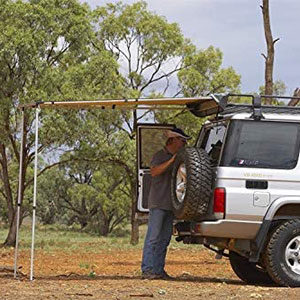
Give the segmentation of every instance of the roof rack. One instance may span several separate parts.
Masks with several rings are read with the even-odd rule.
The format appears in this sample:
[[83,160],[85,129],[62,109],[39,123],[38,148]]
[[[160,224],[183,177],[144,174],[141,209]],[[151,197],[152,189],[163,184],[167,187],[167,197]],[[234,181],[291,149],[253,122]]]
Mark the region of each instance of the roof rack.
[[[300,114],[300,107],[293,106],[271,105],[262,105],[261,103],[263,98],[268,99],[266,98],[277,99],[300,99],[300,97],[283,96],[269,95],[261,95],[239,94],[226,94],[226,104],[223,109],[223,110],[219,112],[219,115],[223,117],[226,115],[240,113],[245,112],[252,113],[251,118],[259,120],[264,118],[263,113],[287,114],[295,115],[296,114]],[[252,98],[252,104],[228,103],[229,97],[246,97]]]
[[[267,113],[284,114],[288,114],[295,115],[300,114],[300,107],[282,106],[278,106],[262,105],[261,108],[262,113]],[[240,113],[246,112],[244,113],[253,113],[253,106],[249,104],[250,105],[244,104],[228,104],[225,109],[221,112],[218,114],[224,116],[224,115]]]

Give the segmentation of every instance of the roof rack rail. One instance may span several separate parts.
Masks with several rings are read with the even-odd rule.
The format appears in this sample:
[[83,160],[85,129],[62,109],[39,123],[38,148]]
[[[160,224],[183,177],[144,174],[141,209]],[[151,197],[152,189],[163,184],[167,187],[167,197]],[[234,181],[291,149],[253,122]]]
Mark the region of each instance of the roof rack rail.
[[262,95],[240,94],[227,94],[227,100],[231,97],[246,97],[252,98],[252,104],[230,103],[228,100],[224,108],[219,114],[224,117],[226,115],[239,113],[243,112],[252,113],[251,118],[258,120],[264,118],[262,113],[291,114],[300,114],[300,107],[293,106],[273,105],[262,105],[262,98],[282,99],[300,99],[300,97],[287,96],[267,95]]
[[300,97],[291,96],[287,96],[271,95],[259,95],[245,94],[241,94],[229,93],[225,96],[230,97],[249,97],[253,99],[254,97],[258,97],[268,99],[299,99],[300,101]]

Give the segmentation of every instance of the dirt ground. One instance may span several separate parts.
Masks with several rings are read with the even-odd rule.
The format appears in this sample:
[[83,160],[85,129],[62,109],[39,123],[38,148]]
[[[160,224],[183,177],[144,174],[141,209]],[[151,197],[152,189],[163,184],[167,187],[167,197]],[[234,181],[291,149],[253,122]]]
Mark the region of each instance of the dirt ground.
[[[171,248],[168,253],[166,270],[170,275],[174,276],[174,280],[167,281],[161,280],[140,280],[140,273],[141,249],[99,251],[95,253],[73,252],[68,253],[60,251],[50,252],[39,250],[35,252],[35,280],[31,283],[28,278],[30,261],[28,250],[20,252],[19,264],[23,273],[17,281],[11,272],[2,270],[0,274],[0,299],[8,300],[13,299],[92,299],[112,299],[117,300],[130,299],[134,300],[161,299],[183,300],[192,299],[300,299],[300,288],[296,289],[271,286],[254,286],[246,285],[236,277],[231,269],[227,259],[215,260],[214,253],[201,248],[192,250]],[[13,249],[4,252],[0,250],[0,266],[13,266]]]

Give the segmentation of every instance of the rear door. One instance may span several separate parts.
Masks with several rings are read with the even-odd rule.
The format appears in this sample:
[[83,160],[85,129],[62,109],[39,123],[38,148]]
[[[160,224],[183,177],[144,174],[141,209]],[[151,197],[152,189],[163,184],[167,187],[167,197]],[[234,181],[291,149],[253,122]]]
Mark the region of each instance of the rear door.
[[148,198],[151,184],[150,163],[153,156],[156,152],[162,149],[165,145],[167,138],[165,133],[166,131],[175,127],[174,125],[148,124],[138,124],[137,129],[137,184],[137,210],[140,212],[148,212]]

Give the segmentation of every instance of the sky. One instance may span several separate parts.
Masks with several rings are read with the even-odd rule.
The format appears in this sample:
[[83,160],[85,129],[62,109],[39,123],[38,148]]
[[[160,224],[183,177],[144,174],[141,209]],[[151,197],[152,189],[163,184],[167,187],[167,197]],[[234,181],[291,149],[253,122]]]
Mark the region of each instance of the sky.
[[[168,21],[178,23],[185,37],[189,38],[200,49],[204,49],[211,45],[219,48],[223,53],[223,67],[232,66],[241,76],[241,90],[245,93],[258,91],[259,86],[264,85],[264,60],[262,53],[266,53],[266,49],[261,8],[262,0],[147,0],[148,9],[160,15],[165,16]],[[299,37],[300,25],[299,17],[300,11],[300,0],[270,0],[270,14],[273,39],[280,39],[275,45],[274,80],[282,80],[287,86],[286,95],[292,94],[295,88],[300,86],[300,41]],[[102,6],[106,3],[115,1],[85,0],[91,7]],[[135,0],[122,0],[123,3],[133,4]]]

